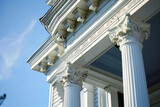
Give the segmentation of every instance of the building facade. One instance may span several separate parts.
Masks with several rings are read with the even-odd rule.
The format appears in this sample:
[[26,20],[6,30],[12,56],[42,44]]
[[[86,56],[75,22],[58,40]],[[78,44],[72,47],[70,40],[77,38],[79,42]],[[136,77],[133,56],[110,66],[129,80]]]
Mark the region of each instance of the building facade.
[[160,0],[47,0],[47,4],[51,6],[51,7],[44,16],[40,18],[40,21],[50,35],[40,47],[27,61],[30,65],[32,69],[41,73],[44,73],[50,86],[49,107],[151,107],[160,107],[160,55],[159,47],[160,43],[159,31],[160,27]]

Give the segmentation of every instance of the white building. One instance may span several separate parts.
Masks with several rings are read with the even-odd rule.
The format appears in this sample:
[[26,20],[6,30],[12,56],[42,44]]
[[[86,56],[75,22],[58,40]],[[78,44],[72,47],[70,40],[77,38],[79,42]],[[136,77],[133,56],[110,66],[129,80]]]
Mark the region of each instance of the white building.
[[160,0],[48,0],[47,4],[52,6],[40,20],[49,34],[51,35],[47,39],[33,55],[27,61],[33,70],[46,74],[47,81],[50,85],[49,107],[125,107],[160,107],[160,53],[160,38],[159,34],[160,26]]

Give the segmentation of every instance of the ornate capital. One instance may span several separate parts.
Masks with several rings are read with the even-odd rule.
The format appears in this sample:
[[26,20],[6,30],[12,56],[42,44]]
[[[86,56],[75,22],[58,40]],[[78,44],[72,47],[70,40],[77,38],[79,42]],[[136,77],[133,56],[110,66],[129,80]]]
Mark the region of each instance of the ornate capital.
[[66,84],[72,83],[75,84],[82,85],[82,83],[87,76],[87,73],[89,69],[76,66],[69,63],[67,63],[66,68],[63,74],[59,75],[59,82],[60,82],[65,85]]
[[132,43],[134,39],[135,40],[140,43],[141,43],[146,39],[149,37],[150,31],[150,24],[145,23],[138,20],[136,20],[129,15],[131,14],[126,14],[125,18],[116,26],[110,29],[109,30],[109,36],[112,42],[116,42],[118,44],[116,45],[121,45],[127,42],[131,42],[132,40]]

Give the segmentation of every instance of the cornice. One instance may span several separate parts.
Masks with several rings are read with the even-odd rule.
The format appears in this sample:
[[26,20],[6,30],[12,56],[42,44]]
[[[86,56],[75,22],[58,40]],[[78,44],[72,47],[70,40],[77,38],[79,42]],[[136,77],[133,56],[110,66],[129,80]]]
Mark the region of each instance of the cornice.
[[[137,7],[134,6],[136,5],[138,6],[144,4],[148,1],[144,0],[122,0],[117,2],[116,3],[112,8],[109,8],[109,9],[106,13],[101,16],[104,16],[100,18],[84,32],[82,32],[81,37],[78,38],[73,41],[71,46],[66,48],[64,54],[62,51],[61,55],[57,53],[56,54],[58,60],[56,60],[56,64],[55,62],[52,68],[56,69],[55,70],[54,72],[57,72],[62,65],[63,68],[63,61],[65,62],[69,62],[74,63],[89,50],[95,46],[98,42],[104,39],[108,35],[108,31],[107,30],[116,23],[123,19],[124,17],[124,15],[129,12],[130,12],[132,16],[134,9],[134,7],[137,11]],[[64,51],[63,48],[64,50],[63,46],[61,46],[56,43],[51,42],[51,43],[48,44],[52,44],[54,45],[49,48],[45,50],[47,51],[42,54],[45,54],[41,56],[41,55],[34,54],[33,56],[40,56],[35,58],[37,59],[31,58],[29,59],[33,59],[33,61],[29,60],[26,62],[30,63],[33,70],[37,70],[38,71],[40,70],[39,67],[38,67],[41,61],[45,61],[47,64],[46,58],[49,53],[54,50],[58,52],[60,50]],[[48,67],[48,71],[50,71],[47,78],[52,78],[54,74],[52,71],[52,73],[50,72],[54,69],[50,69],[50,67]],[[108,43],[109,47],[113,45],[113,44]],[[32,64],[29,62],[35,62]],[[65,16],[61,18],[65,18]],[[53,16],[53,20],[55,19]],[[78,3],[78,1],[75,2]],[[69,9],[72,10],[72,9],[73,8]],[[140,5],[137,5],[138,4]],[[58,24],[57,25],[58,27]],[[55,27],[56,29],[56,26]],[[91,31],[93,32],[90,32]]]
[[57,4],[60,0],[46,0],[46,4],[50,6],[53,6]]
[[48,25],[57,12],[59,11],[67,0],[59,0],[59,2],[55,3],[45,14],[44,16],[39,19],[42,24],[42,25],[47,26],[48,26]]
[[43,44],[38,48],[26,62],[30,64],[31,64],[34,59],[39,55],[42,54],[43,56],[42,51],[44,51],[47,47],[48,46],[52,44],[53,46],[55,43],[52,37],[53,36],[49,36]]
[[58,23],[59,19],[61,19],[62,15],[64,15],[66,12],[77,0],[60,0],[56,5],[51,7],[45,15],[41,18],[40,19],[41,22],[46,29],[50,35],[54,35],[50,32],[52,31],[51,26],[52,25],[57,28],[55,24],[52,23]]
[[[30,64],[31,68],[31,69],[39,71],[40,69],[41,62],[46,62],[47,64],[46,57],[48,57],[46,53],[50,53],[46,51],[51,51],[53,48],[51,49],[46,49],[49,47],[44,45],[46,44],[50,45],[51,44],[55,44],[51,46],[55,47],[54,48],[55,51],[60,51],[59,54],[57,52],[57,56],[61,55],[62,54],[63,54],[64,50],[63,46],[62,43],[63,45],[63,40],[61,40],[61,37],[60,37],[62,33],[60,31],[59,36],[58,34],[56,40],[59,40],[59,42],[55,43],[55,39],[51,38],[51,36],[48,38],[52,39],[52,41],[50,44],[49,41],[45,40],[47,41],[35,52],[27,62]],[[52,13],[53,12],[50,12],[54,10],[50,9],[43,18],[40,19],[43,20],[48,16],[48,20],[50,17],[53,17],[48,15]],[[79,8],[77,8],[78,10],[76,11],[80,11],[83,15],[85,12]],[[44,53],[44,52],[38,52],[40,51],[43,50],[45,51],[45,54]],[[43,53],[44,55],[39,55]],[[63,14],[62,12],[61,15]],[[55,19],[57,18],[52,18]],[[114,1],[116,0],[112,0]],[[73,5],[72,7],[74,7]],[[61,12],[60,10],[59,12]],[[79,15],[81,15],[80,13]],[[54,17],[56,17],[55,15]]]
[[[92,31],[93,33],[88,35],[87,36],[85,31],[85,34],[82,36],[86,38],[85,39],[83,38],[81,42],[75,40],[75,44],[73,43],[71,44],[74,44],[73,47],[69,47],[71,48],[67,50],[67,47],[65,51],[66,51],[61,57],[62,60],[56,63],[56,64],[55,68],[50,71],[55,71],[47,76],[47,81],[51,81],[49,80],[54,76],[57,71],[59,72],[62,67],[63,65],[61,61],[69,62],[74,63],[76,62],[84,55],[97,44],[105,38],[107,37],[107,41],[109,38],[109,34],[108,29],[109,29],[117,23],[122,20],[123,20],[126,14],[126,13],[130,13],[132,16],[133,12],[132,11],[136,12],[134,10],[135,7],[137,11],[137,8],[134,6],[137,4],[141,5],[146,3],[148,1],[144,0],[138,0],[128,1],[125,0],[120,2],[118,3],[120,4],[116,3],[118,4],[113,8],[111,8],[109,12],[106,15],[106,19],[104,16],[105,22],[97,29]],[[111,40],[109,40],[106,44],[106,47],[110,48],[115,44],[110,42],[109,41]],[[84,63],[78,63],[83,66],[84,66]],[[91,28],[87,28],[90,30],[91,30]],[[95,27],[97,27],[96,25]],[[59,67],[60,69],[58,69]],[[75,46],[77,47],[74,47]]]
[[[48,52],[52,49],[50,48],[54,48],[55,51],[58,51],[58,47],[55,43],[52,37],[53,36],[49,36],[45,42],[37,49],[34,53],[27,61],[27,63],[29,63],[31,67],[31,69],[38,71],[41,71],[39,70],[44,68],[40,68],[43,66],[41,65],[46,65],[43,63],[47,62],[43,59],[46,58],[47,54],[45,54],[48,53],[48,54],[51,53],[51,52]],[[44,66],[42,67],[49,68],[45,66]],[[53,53],[53,50],[52,52]],[[58,52],[57,53],[58,55]]]
[[[72,47],[72,50],[68,55],[67,54],[66,56],[67,52],[63,54],[64,59],[65,61],[69,61],[73,63],[80,57],[84,54],[89,50],[88,48],[92,49],[91,48],[95,45],[92,44],[96,44],[95,41],[98,43],[98,41],[104,40],[103,39],[107,36],[109,36],[109,34],[108,30],[118,23],[119,22],[124,19],[124,18],[126,14],[126,13],[130,13],[132,16],[133,12],[132,11],[136,12],[135,11],[134,8],[138,9],[134,6],[136,5],[138,6],[146,3],[149,0],[133,0],[129,1],[125,0],[118,3],[120,4],[114,7],[116,8],[110,10],[111,12],[112,13],[108,12],[106,15],[105,21],[98,29],[94,30],[93,30],[89,28],[88,29],[94,33],[90,33],[87,35],[85,35],[86,39],[82,42],[79,44],[74,46],[77,46],[77,47],[73,49]],[[111,48],[109,47],[114,45],[113,44],[109,44],[111,45],[107,47]],[[118,9],[119,7],[121,9]],[[99,23],[98,20],[97,23]],[[116,10],[117,8],[117,11],[114,10]],[[104,20],[99,20],[102,21]],[[95,27],[97,27],[96,25]],[[140,5],[137,5],[138,4]]]

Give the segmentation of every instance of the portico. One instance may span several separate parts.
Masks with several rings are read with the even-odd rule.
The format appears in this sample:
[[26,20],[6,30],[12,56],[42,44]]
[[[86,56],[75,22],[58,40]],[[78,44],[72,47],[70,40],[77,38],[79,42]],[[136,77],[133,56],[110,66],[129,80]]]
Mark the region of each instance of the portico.
[[[124,95],[124,107],[149,107],[150,105],[149,101],[147,83],[146,79],[144,62],[142,53],[144,40],[149,39],[150,33],[150,24],[144,22],[149,19],[155,12],[159,11],[160,6],[156,6],[149,12],[142,16],[138,13],[142,11],[148,11],[147,8],[148,4],[157,4],[159,1],[134,0],[136,1],[124,0],[100,0],[102,1],[94,0],[61,0],[55,3],[51,8],[40,20],[51,36],[44,43],[32,56],[27,62],[29,63],[32,69],[45,74],[47,78],[47,81],[50,85],[50,92],[49,107],[123,107],[122,99],[119,95]],[[116,54],[114,50],[120,50]],[[152,92],[157,92],[158,88],[157,88]],[[51,0],[47,2],[51,5]]]

